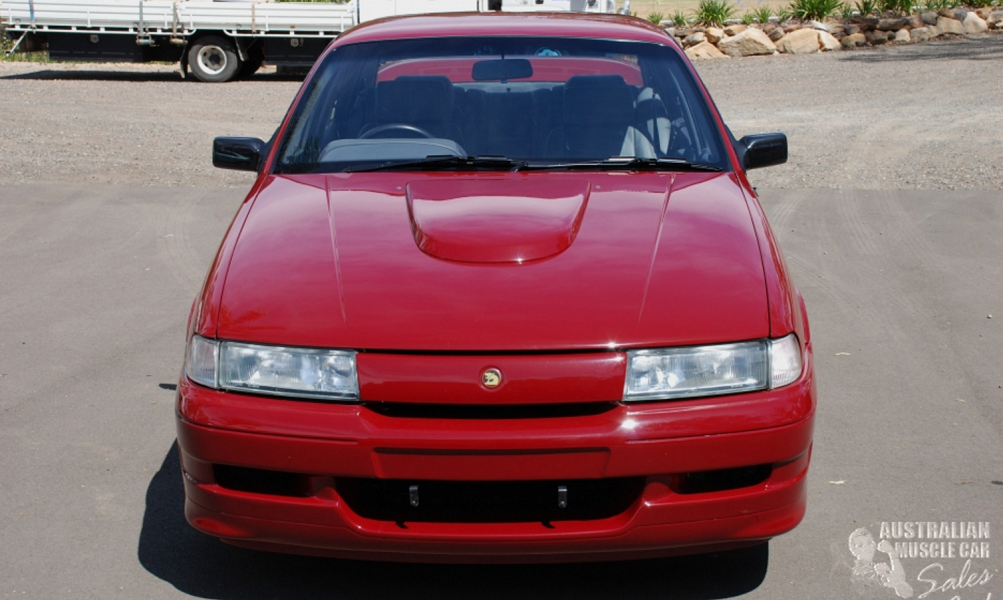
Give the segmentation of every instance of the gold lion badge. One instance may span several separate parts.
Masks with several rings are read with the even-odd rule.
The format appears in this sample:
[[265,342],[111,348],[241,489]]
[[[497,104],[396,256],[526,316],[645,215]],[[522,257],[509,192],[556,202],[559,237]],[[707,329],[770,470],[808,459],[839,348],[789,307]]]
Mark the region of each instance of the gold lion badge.
[[497,369],[493,368],[485,369],[481,374],[481,383],[487,388],[492,389],[497,387],[501,384],[502,376],[501,372]]

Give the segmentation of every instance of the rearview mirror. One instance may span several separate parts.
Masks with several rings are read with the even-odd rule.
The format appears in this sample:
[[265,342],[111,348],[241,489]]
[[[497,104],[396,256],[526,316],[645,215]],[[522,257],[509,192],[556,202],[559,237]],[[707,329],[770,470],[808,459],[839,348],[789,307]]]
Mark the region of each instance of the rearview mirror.
[[528,59],[499,59],[479,61],[473,64],[472,77],[475,81],[498,81],[505,82],[511,79],[526,79],[533,76],[533,67]]
[[266,145],[261,139],[248,137],[216,137],[213,142],[212,162],[214,167],[220,168],[255,172],[259,170]]
[[781,132],[747,135],[740,139],[736,147],[743,168],[747,170],[777,165],[785,163],[788,158],[788,145],[786,135]]

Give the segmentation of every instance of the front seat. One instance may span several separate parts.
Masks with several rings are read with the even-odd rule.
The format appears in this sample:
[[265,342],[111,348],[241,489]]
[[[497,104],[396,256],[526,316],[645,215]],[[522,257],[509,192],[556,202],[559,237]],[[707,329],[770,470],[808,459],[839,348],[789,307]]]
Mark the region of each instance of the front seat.
[[[401,76],[394,80],[379,82],[376,87],[375,112],[377,122],[365,126],[360,132],[360,136],[379,126],[393,124],[411,125],[425,130],[437,138],[450,139],[462,145],[462,132],[453,120],[455,102],[453,85],[446,76]],[[389,129],[377,137],[423,137],[416,134],[409,134],[405,129]]]
[[562,125],[554,129],[548,137],[546,155],[550,157],[599,160],[617,156],[652,158],[656,156],[655,149],[649,140],[635,127],[634,96],[632,89],[620,75],[581,75],[569,78],[564,86]]

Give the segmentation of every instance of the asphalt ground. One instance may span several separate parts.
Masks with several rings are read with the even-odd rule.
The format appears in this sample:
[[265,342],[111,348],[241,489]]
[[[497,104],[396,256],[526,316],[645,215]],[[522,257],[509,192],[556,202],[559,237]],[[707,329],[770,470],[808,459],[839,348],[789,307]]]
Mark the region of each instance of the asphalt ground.
[[[70,182],[56,166],[52,179],[0,185],[0,536],[0,595],[12,598],[567,598],[897,598],[892,589],[854,577],[848,537],[861,526],[879,538],[883,522],[982,522],[1003,537],[1003,370],[999,367],[1003,340],[1003,205],[997,190],[760,188],[760,194],[810,313],[819,385],[819,404],[806,519],[797,529],[766,544],[736,553],[620,563],[532,566],[443,566],[383,564],[264,554],[232,548],[192,530],[184,521],[173,425],[174,388],[182,360],[186,314],[217,246],[245,191],[239,187],[124,185]],[[914,597],[935,600],[1003,598],[1000,543],[989,536],[989,557],[946,557],[907,557],[901,561]],[[718,98],[724,113],[740,124],[757,118]],[[152,160],[142,167],[152,173],[165,166]],[[178,84],[181,95],[201,87]],[[957,550],[972,540],[952,539]],[[879,551],[873,563],[891,562]],[[983,584],[961,573],[982,575]]]

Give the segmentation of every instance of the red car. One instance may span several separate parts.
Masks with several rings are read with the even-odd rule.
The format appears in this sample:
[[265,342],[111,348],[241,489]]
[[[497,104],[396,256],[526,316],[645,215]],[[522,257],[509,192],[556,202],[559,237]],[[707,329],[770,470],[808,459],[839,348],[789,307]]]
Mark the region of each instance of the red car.
[[745,170],[785,162],[788,144],[782,133],[733,139],[689,62],[663,30],[630,17],[486,14],[412,17],[361,25],[337,39],[318,62],[272,140],[216,138],[213,156],[215,166],[256,171],[259,176],[232,223],[192,310],[184,372],[178,389],[177,424],[189,523],[203,532],[244,547],[350,558],[401,561],[520,562],[624,559],[716,550],[761,542],[795,527],[804,515],[816,396],[807,316]]

